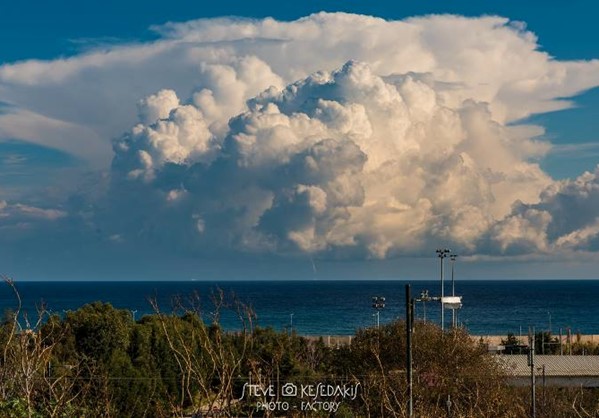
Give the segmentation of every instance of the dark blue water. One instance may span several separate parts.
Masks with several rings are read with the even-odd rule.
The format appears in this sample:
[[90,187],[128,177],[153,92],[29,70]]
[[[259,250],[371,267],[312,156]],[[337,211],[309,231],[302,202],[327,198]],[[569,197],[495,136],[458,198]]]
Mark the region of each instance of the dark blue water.
[[[134,311],[136,319],[153,312],[147,298],[156,297],[163,311],[170,312],[172,298],[178,295],[184,297],[196,292],[201,295],[203,309],[208,318],[213,310],[208,297],[217,286],[226,293],[234,292],[240,300],[252,306],[258,316],[257,323],[261,326],[271,326],[278,330],[284,330],[292,324],[294,330],[301,334],[338,335],[353,334],[356,329],[374,325],[376,321],[370,299],[374,296],[385,296],[387,304],[380,314],[380,322],[384,323],[405,315],[405,281],[270,281],[198,282],[18,282],[17,286],[23,300],[23,306],[31,318],[35,311],[35,305],[44,299],[49,310],[60,314],[94,301],[110,302],[113,306]],[[585,334],[599,334],[599,281],[465,281],[456,283],[456,293],[463,296],[463,308],[459,311],[458,322],[474,334],[505,335],[509,332],[526,332],[529,326],[536,326],[537,330],[551,330],[557,335],[560,327]],[[412,286],[413,295],[418,295],[421,290],[428,289],[431,295],[440,295],[439,281],[413,281]],[[14,308],[17,304],[8,286],[0,283],[0,309]],[[438,322],[440,315],[439,303],[429,302],[426,306],[427,319]],[[224,313],[222,321],[227,328],[236,327],[235,316]],[[423,315],[423,304],[417,304],[416,315],[420,319]],[[452,312],[446,311],[445,317],[448,325]],[[448,285],[446,295],[450,292]]]

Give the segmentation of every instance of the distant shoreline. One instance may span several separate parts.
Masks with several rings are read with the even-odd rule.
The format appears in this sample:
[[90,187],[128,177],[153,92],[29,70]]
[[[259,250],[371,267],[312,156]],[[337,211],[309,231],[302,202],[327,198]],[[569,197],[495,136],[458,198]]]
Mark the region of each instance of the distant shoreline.
[[[343,346],[350,345],[355,336],[356,335],[306,335],[298,334],[299,336],[315,342],[321,339],[326,347],[337,346]],[[490,347],[502,345],[500,344],[507,339],[507,335],[483,335],[469,334],[471,338],[474,342],[478,342],[481,340]],[[572,333],[571,336],[572,340],[571,343],[577,343],[584,344],[588,343],[595,344],[599,344],[599,334],[576,334]],[[528,336],[523,334],[521,338],[517,335],[515,337],[524,345],[528,344]],[[561,341],[562,345],[568,344],[567,338],[567,334],[562,334]],[[552,334],[552,337],[559,339],[559,334]]]

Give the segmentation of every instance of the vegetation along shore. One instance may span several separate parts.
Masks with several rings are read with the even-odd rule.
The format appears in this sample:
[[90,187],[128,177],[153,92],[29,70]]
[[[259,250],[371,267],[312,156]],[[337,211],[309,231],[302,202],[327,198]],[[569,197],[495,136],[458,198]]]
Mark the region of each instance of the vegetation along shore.
[[[215,290],[211,307],[198,306],[197,294],[177,299],[166,309],[153,302],[154,313],[134,320],[130,312],[98,301],[60,316],[51,314],[40,305],[35,318],[23,315],[14,283],[6,281],[15,291],[15,309],[4,314],[0,330],[0,417],[188,417],[192,416],[265,417],[275,416],[398,417],[408,416],[408,394],[406,380],[406,323],[400,320],[359,331],[345,344],[329,344],[325,338],[308,337],[253,326],[254,312],[231,296]],[[516,367],[523,348],[512,356],[490,353],[486,343],[460,329],[441,330],[435,323],[416,321],[413,334],[413,404],[416,417],[524,417],[530,414],[531,392],[525,383],[515,384]],[[543,384],[540,375],[551,370],[538,370],[536,412],[539,417],[595,416],[599,411],[599,391],[590,385]],[[572,341],[572,354],[599,354],[597,343]],[[237,315],[239,328],[234,332],[223,331],[218,320],[224,313]],[[512,335],[504,337],[503,346],[509,348],[516,338]],[[537,341],[554,341],[554,336],[539,333]],[[545,354],[559,353],[559,347],[553,343]],[[535,344],[537,354],[541,354],[542,344]]]

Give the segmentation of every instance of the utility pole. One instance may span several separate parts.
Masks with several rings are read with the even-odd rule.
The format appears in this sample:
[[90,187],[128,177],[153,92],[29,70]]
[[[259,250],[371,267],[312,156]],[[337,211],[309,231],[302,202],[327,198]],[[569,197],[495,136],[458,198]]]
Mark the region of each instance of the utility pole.
[[413,314],[414,310],[413,308],[414,302],[411,296],[411,288],[410,284],[406,284],[405,288],[406,298],[406,372],[408,391],[408,417],[412,418],[414,416],[413,409],[413,396],[412,361],[412,343],[413,321]]
[[531,402],[531,418],[536,418],[536,382],[534,358],[535,354],[535,331],[534,327],[529,327],[529,347],[528,364],[530,368]]

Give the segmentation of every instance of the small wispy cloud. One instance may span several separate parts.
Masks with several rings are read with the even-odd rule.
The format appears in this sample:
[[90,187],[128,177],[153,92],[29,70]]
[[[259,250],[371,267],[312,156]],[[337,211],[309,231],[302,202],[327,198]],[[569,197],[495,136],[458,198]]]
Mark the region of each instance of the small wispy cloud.
[[552,146],[550,150],[549,154],[555,155],[557,154],[571,158],[575,158],[577,157],[582,158],[595,157],[599,157],[599,140],[596,142],[572,143],[562,144],[557,144]]
[[8,155],[2,156],[0,160],[0,167],[5,166],[10,166],[21,165],[27,161],[27,157],[23,155],[17,154],[10,154]]
[[102,36],[100,37],[91,37],[69,38],[67,41],[71,47],[73,53],[79,54],[84,53],[98,52],[102,50],[108,51],[117,47],[121,47],[125,45],[131,46],[136,44],[140,45],[140,40],[135,38],[126,38],[106,36]]

